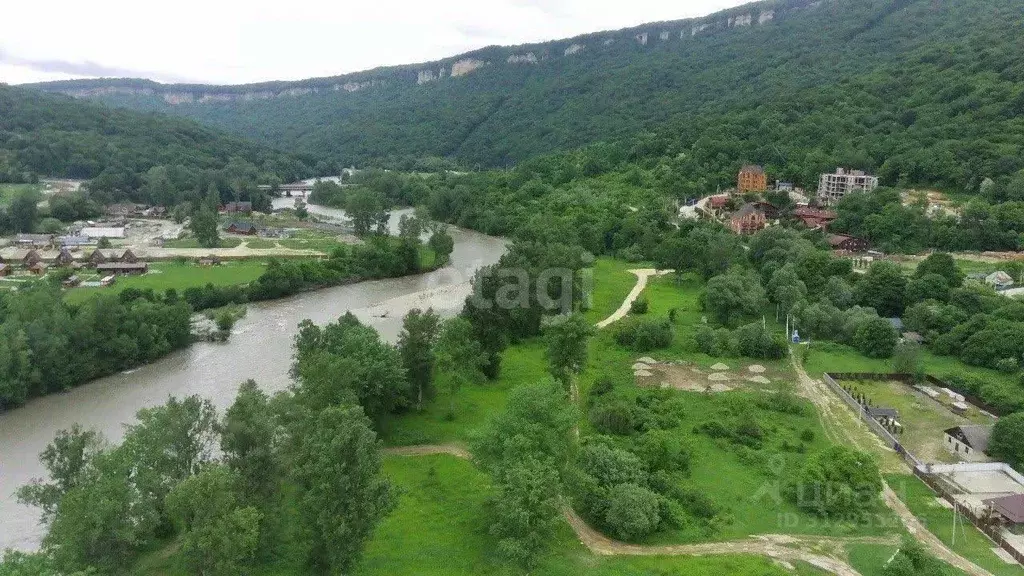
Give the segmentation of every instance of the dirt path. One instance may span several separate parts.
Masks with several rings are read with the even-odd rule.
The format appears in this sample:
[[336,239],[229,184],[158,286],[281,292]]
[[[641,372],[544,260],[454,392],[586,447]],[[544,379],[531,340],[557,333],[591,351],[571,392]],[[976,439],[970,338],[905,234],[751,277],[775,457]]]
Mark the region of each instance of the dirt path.
[[[607,537],[591,527],[567,504],[561,507],[565,518],[581,542],[592,554],[607,556],[617,555],[632,556],[699,556],[745,554],[765,556],[783,562],[802,561],[839,576],[861,576],[859,572],[838,557],[845,557],[845,545],[856,544],[898,545],[897,537],[886,538],[864,537],[838,538],[808,536],[798,537],[783,535],[762,535],[734,541],[679,545],[638,545],[621,542]],[[464,446],[456,444],[439,444],[389,448],[383,450],[386,454],[397,456],[419,456],[443,454],[470,460],[470,455]],[[829,555],[823,554],[821,550],[827,550]]]
[[670,270],[659,271],[654,269],[634,269],[628,271],[638,277],[637,283],[629,293],[620,307],[608,317],[596,324],[596,328],[603,328],[625,317],[629,312],[631,304],[638,298],[647,285],[648,279],[652,276],[659,276],[667,274],[671,272]]
[[[865,452],[882,454],[886,462],[892,462],[895,453],[867,428],[853,413],[823,382],[812,379],[806,372],[791,350],[791,360],[798,378],[800,393],[815,404],[827,436],[835,443],[847,444]],[[908,531],[936,557],[972,576],[993,576],[989,572],[952,551],[937,537],[928,530],[888,485],[883,480],[883,497],[886,504],[900,519]],[[905,473],[907,467],[900,465],[898,472]]]

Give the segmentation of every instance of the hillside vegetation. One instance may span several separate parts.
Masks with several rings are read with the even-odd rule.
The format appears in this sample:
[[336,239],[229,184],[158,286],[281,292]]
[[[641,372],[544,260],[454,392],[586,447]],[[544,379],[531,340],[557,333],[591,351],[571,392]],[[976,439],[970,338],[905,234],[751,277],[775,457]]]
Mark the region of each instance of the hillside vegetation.
[[262,145],[229,136],[187,120],[156,114],[146,114],[109,108],[59,95],[44,95],[34,91],[0,84],[0,182],[28,182],[39,176],[49,176],[79,179],[97,179],[92,189],[137,190],[142,184],[142,174],[157,166],[171,167],[184,180],[194,179],[198,172],[222,170],[230,165],[287,179],[297,178],[307,170],[302,161]]
[[[1014,0],[979,0],[969,3],[934,0],[781,0],[748,5],[695,21],[670,22],[530,46],[485,49],[436,63],[379,70],[336,78],[235,87],[166,86],[134,80],[81,81],[40,85],[43,89],[86,94],[117,105],[173,112],[243,135],[313,154],[325,160],[321,168],[374,162],[416,168],[458,163],[467,166],[505,166],[546,152],[645,134],[636,145],[672,157],[684,152],[696,161],[705,191],[733,181],[735,169],[744,161],[763,163],[772,175],[814,187],[818,173],[841,164],[879,172],[884,184],[932,185],[954,191],[976,192],[984,178],[1008,179],[1024,167],[1021,151],[1024,144],[1024,63],[1014,56],[1024,51],[1020,29],[1024,16]],[[458,60],[487,63],[470,73],[417,84],[418,74],[450,71]],[[538,63],[509,62],[509,57],[532,55]]]

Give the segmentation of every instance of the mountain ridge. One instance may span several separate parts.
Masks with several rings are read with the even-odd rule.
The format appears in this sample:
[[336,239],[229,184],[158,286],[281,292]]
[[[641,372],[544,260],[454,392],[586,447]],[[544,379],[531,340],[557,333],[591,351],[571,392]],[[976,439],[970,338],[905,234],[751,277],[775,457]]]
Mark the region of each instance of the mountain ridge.
[[484,66],[499,64],[510,65],[536,65],[553,59],[577,56],[599,45],[608,46],[617,42],[633,42],[641,46],[659,42],[680,41],[735,28],[762,26],[783,17],[789,11],[820,7],[825,0],[768,0],[746,4],[700,17],[646,23],[627,28],[597,31],[559,39],[513,45],[490,45],[432,61],[379,67],[343,74],[294,80],[274,80],[241,84],[189,83],[164,83],[142,78],[113,78],[81,79],[22,84],[23,87],[61,93],[80,98],[99,98],[120,94],[138,96],[161,96],[166,105],[175,106],[183,104],[262,100],[306,95],[323,92],[355,92],[371,88],[419,85],[471,74]]

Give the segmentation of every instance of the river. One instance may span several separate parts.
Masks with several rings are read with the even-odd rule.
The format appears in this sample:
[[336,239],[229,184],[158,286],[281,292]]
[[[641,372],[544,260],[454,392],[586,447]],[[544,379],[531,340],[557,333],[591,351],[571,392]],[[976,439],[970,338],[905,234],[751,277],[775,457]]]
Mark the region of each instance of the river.
[[[161,404],[170,396],[198,394],[208,398],[221,410],[230,404],[240,383],[252,377],[269,393],[288,387],[293,338],[299,322],[308,318],[319,324],[329,323],[350,310],[363,322],[376,328],[389,342],[396,339],[403,315],[410,309],[431,307],[448,316],[458,311],[470,290],[469,282],[475,270],[497,261],[506,249],[504,240],[453,227],[454,249],[449,267],[427,274],[330,288],[273,301],[250,304],[246,317],[237,323],[230,339],[224,343],[197,343],[138,369],[97,380],[66,393],[35,399],[23,407],[0,415],[0,548],[36,549],[45,532],[36,509],[18,504],[13,493],[32,478],[46,475],[37,457],[58,431],[77,423],[101,431],[108,440],[120,441],[124,424],[132,421],[138,409]],[[310,205],[310,213],[341,218],[342,211]],[[408,211],[396,211],[390,222],[394,230],[399,216]],[[284,197],[275,201],[275,208],[293,200]]]

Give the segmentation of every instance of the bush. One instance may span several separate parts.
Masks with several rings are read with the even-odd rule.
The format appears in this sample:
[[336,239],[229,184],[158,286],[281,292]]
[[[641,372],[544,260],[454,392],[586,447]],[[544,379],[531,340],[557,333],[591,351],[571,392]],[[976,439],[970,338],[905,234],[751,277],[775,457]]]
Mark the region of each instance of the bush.
[[646,314],[649,308],[649,304],[646,298],[639,297],[631,303],[630,308],[630,313],[639,315]]
[[739,351],[742,355],[753,358],[766,359],[779,359],[785,356],[787,348],[784,338],[780,335],[773,335],[760,323],[755,322],[741,327],[736,330],[736,335]]
[[644,433],[639,439],[636,453],[644,462],[648,470],[652,472],[661,470],[669,472],[684,472],[689,470],[691,459],[691,454],[677,436],[662,430],[655,430]]
[[667,347],[671,344],[673,337],[672,325],[666,320],[647,320],[636,318],[629,318],[619,323],[614,336],[617,343],[622,346],[627,347],[639,352],[644,352]]
[[657,530],[660,523],[660,499],[658,495],[647,488],[634,484],[619,484],[611,489],[608,510],[604,521],[614,535],[624,540],[636,540],[646,536]]
[[614,399],[598,405],[590,411],[590,420],[595,429],[603,434],[626,435],[633,433],[637,429],[638,420],[637,407],[626,399]]
[[883,484],[877,465],[870,455],[841,445],[837,445],[814,454],[807,459],[793,482],[787,489],[789,497],[800,507],[824,517],[846,516],[871,510],[876,507]]

